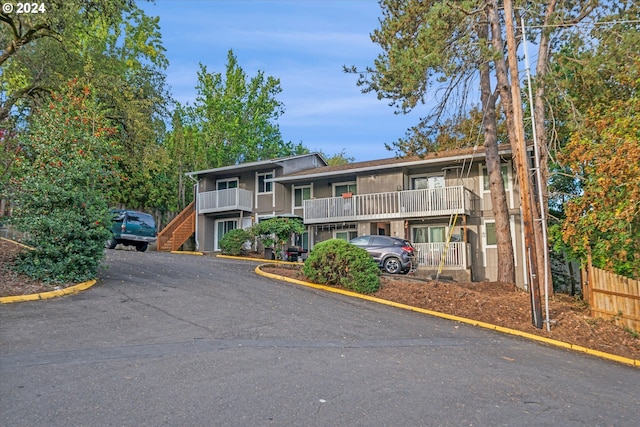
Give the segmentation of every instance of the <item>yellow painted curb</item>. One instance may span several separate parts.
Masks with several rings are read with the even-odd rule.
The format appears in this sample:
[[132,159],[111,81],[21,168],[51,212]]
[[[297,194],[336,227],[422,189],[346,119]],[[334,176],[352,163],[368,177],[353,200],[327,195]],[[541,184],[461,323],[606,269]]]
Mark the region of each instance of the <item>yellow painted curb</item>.
[[2,304],[31,301],[43,300],[66,295],[76,294],[81,291],[88,289],[96,283],[96,279],[93,279],[76,285],[61,289],[52,291],[34,294],[13,296],[0,297],[0,304]]
[[201,252],[195,251],[170,251],[170,253],[175,254],[179,254],[194,255],[201,256],[205,255]]
[[353,297],[377,303],[433,316],[455,321],[479,327],[544,343],[549,345],[583,353],[624,364],[636,367],[640,367],[640,360],[632,359],[603,352],[556,340],[524,332],[483,322],[420,308],[367,295],[328,286],[316,284],[262,271],[260,265],[255,268],[255,272],[261,276],[284,281],[304,286]]
[[30,250],[35,250],[35,248],[10,239],[0,237],[0,240],[3,240],[14,244]]

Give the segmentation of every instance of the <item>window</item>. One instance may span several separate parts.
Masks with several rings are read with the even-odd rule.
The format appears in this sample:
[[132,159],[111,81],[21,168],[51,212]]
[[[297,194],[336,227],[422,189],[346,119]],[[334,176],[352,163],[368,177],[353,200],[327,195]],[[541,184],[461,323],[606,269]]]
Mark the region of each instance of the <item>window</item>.
[[309,200],[311,197],[311,186],[306,186],[302,187],[294,187],[294,208],[303,208],[305,200]]
[[487,221],[486,223],[485,221],[485,245],[488,246],[496,246],[497,244],[497,236],[496,231],[495,222],[491,221],[491,222]]
[[347,182],[343,183],[339,183],[334,185],[334,195],[339,198],[342,194],[347,193],[357,194],[356,189],[356,183],[354,182]]
[[219,190],[229,189],[238,187],[238,178],[232,178],[228,179],[218,180],[216,184],[216,189]]
[[135,223],[139,224],[142,228],[146,228],[155,229],[155,223],[154,219],[150,214],[140,213],[126,213],[126,220],[128,224]]
[[388,246],[392,244],[394,244],[388,240],[390,239],[383,237],[374,236],[371,241],[371,246]]
[[[509,164],[503,163],[501,166],[501,172],[504,183],[505,189],[508,190],[510,189],[509,170]],[[489,191],[489,181],[488,172],[486,166],[482,166],[483,180],[484,191]]]
[[[412,239],[413,243],[441,243],[446,241],[447,237],[447,227],[443,226],[433,226],[429,227],[425,226],[415,227],[412,230]],[[453,237],[451,241],[455,241]]]
[[370,236],[361,236],[363,237],[353,238],[356,239],[351,242],[351,243],[357,246],[364,246],[368,245],[369,239],[370,241]]
[[308,232],[304,232],[304,233],[296,235],[295,236],[295,245],[307,250],[309,249],[309,234]]
[[266,173],[261,173],[257,174],[258,182],[257,189],[258,187],[257,193],[271,193],[273,184],[272,182],[267,180],[273,179],[273,172]]
[[411,188],[415,190],[424,189],[428,189],[443,188],[445,185],[444,175],[433,175],[431,176],[417,176],[411,178]]
[[336,232],[335,233],[335,238],[349,241],[354,238],[357,237],[357,231],[338,231]]
[[430,227],[429,230],[429,238],[430,242],[434,243],[438,243],[445,242],[447,235],[446,237],[445,227],[441,226],[442,227]]

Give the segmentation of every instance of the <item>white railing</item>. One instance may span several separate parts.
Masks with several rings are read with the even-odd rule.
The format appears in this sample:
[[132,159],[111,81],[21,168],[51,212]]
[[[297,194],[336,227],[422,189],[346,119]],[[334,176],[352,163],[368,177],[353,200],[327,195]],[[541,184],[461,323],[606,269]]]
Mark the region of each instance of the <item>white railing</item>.
[[469,253],[469,244],[462,242],[450,242],[447,247],[446,243],[413,243],[416,253],[417,262],[419,267],[424,267],[438,269],[444,257],[444,267],[466,268],[468,268],[470,260]]
[[453,186],[434,189],[413,190],[355,195],[351,197],[336,197],[306,200],[304,204],[304,220],[306,224],[337,221],[370,220],[432,216],[457,214],[469,214],[471,210],[471,191],[462,186]]
[[203,213],[220,212],[234,210],[252,211],[253,192],[238,188],[231,188],[222,190],[203,192],[197,194],[197,213]]

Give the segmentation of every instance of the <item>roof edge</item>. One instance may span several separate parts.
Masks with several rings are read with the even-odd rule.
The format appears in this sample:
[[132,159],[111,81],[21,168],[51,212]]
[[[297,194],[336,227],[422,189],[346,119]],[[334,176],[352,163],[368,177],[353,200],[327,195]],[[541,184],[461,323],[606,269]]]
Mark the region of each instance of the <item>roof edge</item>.
[[188,172],[184,175],[192,177],[205,174],[229,171],[240,168],[245,169],[258,168],[262,166],[273,164],[277,164],[284,161],[299,158],[315,156],[321,160],[326,166],[327,163],[320,153],[316,152],[308,153],[302,154],[257,161],[253,162],[248,162],[208,169]]
[[[306,171],[308,173],[300,172],[295,174],[278,177],[274,177],[271,181],[276,182],[291,182],[319,178],[353,174],[362,172],[366,172],[395,169],[412,166],[463,160],[467,159],[484,158],[486,155],[484,147],[476,147],[471,148],[434,152],[427,156],[423,157],[413,156],[402,161],[402,159],[392,158],[360,162],[349,164],[354,167],[347,167],[325,171],[320,171],[313,169]],[[498,147],[499,154],[512,153],[511,146],[507,144]],[[385,160],[389,162],[372,165],[370,163],[379,161],[384,162]]]

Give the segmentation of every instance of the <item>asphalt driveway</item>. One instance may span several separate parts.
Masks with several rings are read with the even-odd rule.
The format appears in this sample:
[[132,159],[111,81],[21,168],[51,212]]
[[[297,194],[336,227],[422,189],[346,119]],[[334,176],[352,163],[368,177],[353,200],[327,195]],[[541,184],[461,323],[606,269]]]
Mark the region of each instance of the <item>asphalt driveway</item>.
[[0,426],[243,426],[264,425],[307,426],[432,426],[493,425],[640,426],[640,373],[638,369],[453,322],[387,306],[259,277],[253,271],[257,263],[168,253],[109,250],[106,265],[96,286],[75,296],[0,306]]

